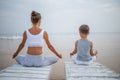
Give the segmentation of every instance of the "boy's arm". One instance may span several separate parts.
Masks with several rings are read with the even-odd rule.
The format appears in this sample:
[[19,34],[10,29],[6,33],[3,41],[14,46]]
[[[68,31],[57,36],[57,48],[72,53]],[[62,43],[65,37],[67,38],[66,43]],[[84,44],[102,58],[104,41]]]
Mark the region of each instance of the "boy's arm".
[[71,55],[71,56],[77,53],[77,49],[78,41],[75,42],[75,47],[73,52],[69,54]]
[[17,50],[13,55],[13,59],[14,58],[17,56],[24,46],[27,38],[26,33],[25,31],[23,34],[23,39]]
[[93,52],[93,44],[94,43],[90,42],[90,55],[92,56],[96,56],[97,55],[97,51],[95,52]]

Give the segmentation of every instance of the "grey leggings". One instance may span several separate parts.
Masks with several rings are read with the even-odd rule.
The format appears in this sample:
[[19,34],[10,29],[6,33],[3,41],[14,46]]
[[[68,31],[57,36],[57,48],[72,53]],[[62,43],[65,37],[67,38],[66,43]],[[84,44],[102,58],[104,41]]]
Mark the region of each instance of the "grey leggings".
[[47,66],[57,62],[59,59],[57,56],[52,56],[46,57],[42,55],[33,55],[28,54],[24,55],[20,55],[16,56],[15,60],[20,64],[24,66],[33,67],[38,67]]

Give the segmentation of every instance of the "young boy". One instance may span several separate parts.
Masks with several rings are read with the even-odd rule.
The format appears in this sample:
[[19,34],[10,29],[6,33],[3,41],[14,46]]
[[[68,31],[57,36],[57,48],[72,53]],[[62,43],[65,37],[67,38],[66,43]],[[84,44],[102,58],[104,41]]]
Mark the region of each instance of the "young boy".
[[[87,38],[89,34],[89,29],[88,25],[81,25],[79,29],[79,31],[81,39],[77,40],[75,43],[75,48],[73,52],[71,53],[70,54],[71,58],[75,64],[83,64],[87,65],[93,63],[93,61],[97,60],[96,59],[97,51],[95,52],[93,52],[93,43],[87,39]],[[77,55],[74,54],[78,53],[77,54]]]

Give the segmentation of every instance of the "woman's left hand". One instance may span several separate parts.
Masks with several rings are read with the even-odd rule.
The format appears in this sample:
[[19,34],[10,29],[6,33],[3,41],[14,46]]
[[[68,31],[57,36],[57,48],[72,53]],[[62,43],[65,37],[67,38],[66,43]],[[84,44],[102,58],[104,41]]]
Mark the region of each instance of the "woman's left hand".
[[62,54],[60,54],[56,55],[60,58],[62,58]]
[[15,52],[12,57],[14,59],[17,55]]

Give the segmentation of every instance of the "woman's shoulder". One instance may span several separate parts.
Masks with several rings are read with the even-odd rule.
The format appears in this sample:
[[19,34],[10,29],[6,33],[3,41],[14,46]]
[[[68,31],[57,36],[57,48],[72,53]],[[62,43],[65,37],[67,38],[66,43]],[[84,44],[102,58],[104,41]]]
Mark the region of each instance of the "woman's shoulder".
[[23,32],[28,33],[31,29],[30,27],[29,29],[27,29]]
[[42,29],[43,34],[44,38],[48,38],[48,34],[46,30]]
[[42,31],[44,34],[48,34],[46,30],[44,29],[42,29]]

